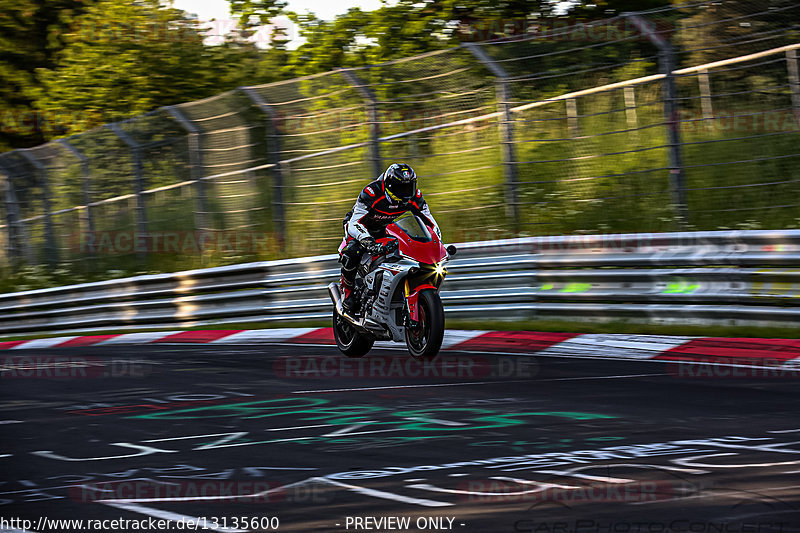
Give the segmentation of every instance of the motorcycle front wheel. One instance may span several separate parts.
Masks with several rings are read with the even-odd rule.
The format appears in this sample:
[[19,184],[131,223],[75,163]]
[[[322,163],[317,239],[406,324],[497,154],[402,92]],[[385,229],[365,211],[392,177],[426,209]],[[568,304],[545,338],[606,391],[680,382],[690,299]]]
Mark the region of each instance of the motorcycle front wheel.
[[334,308],[333,315],[333,325],[334,337],[338,348],[346,357],[357,358],[362,357],[370,351],[373,345],[374,339],[360,333],[344,318],[339,315]]
[[438,355],[443,339],[445,324],[443,305],[438,292],[431,290],[425,290],[419,293],[418,302],[419,311],[418,318],[418,324],[414,327],[405,327],[405,334],[408,351],[413,358],[419,360],[432,360]]

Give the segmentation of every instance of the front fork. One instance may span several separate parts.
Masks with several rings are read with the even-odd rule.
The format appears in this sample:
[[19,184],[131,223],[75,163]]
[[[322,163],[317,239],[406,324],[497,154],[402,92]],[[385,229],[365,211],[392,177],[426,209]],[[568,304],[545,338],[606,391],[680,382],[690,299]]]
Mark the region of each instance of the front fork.
[[419,323],[419,312],[418,299],[421,291],[427,289],[432,289],[438,291],[445,276],[440,276],[434,275],[435,279],[431,282],[430,280],[421,280],[416,277],[409,279],[410,276],[405,279],[404,284],[404,291],[408,321],[407,326],[416,327]]

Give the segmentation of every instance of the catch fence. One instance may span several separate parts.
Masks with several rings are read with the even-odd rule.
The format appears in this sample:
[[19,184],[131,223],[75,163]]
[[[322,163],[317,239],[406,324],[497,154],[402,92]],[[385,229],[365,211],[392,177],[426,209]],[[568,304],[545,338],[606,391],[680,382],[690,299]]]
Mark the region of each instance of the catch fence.
[[524,34],[486,41],[479,24],[459,28],[464,45],[367,67],[338,70],[259,86],[243,87],[203,100],[168,107],[38,147],[0,154],[0,181],[3,185],[0,266],[48,264],[91,273],[110,269],[167,271],[327,253],[335,250],[342,233],[341,221],[361,188],[392,161],[406,161],[416,168],[422,190],[448,241],[482,241],[516,236],[727,229],[791,229],[800,225],[800,82],[797,57],[800,46],[800,3],[778,1],[704,2],[593,21],[562,20],[549,25],[526,23]]

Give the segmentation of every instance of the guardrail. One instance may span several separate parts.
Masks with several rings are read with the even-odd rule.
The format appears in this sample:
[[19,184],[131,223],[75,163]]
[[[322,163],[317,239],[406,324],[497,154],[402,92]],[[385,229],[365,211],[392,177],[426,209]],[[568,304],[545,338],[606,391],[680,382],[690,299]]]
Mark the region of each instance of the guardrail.
[[[679,233],[559,236],[462,243],[457,258],[448,265],[449,275],[441,292],[448,316],[493,320],[533,318],[602,321],[746,325],[794,325],[800,316],[800,230],[779,231],[723,231]],[[253,263],[206,269],[135,277],[0,295],[0,331],[8,335],[41,332],[72,332],[122,328],[183,327],[243,322],[277,322],[329,318],[332,308],[325,286],[340,274],[336,254],[296,259]]]

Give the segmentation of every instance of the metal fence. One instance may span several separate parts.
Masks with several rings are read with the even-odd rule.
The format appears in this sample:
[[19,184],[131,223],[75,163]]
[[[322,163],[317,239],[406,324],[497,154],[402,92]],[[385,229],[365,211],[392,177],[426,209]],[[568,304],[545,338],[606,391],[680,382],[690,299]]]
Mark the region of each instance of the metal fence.
[[[487,320],[544,319],[670,324],[709,324],[775,326],[795,326],[799,317],[800,272],[795,267],[800,261],[800,230],[635,234],[528,238],[467,243],[461,244],[441,292],[447,316]],[[336,254],[278,261],[250,263],[167,274],[153,275],[0,295],[0,330],[7,334],[39,332],[68,332],[126,328],[179,327],[258,322],[275,323],[329,319],[333,311],[326,285],[339,277]]]
[[0,182],[3,186],[0,265],[55,264],[80,272],[113,269],[170,271],[331,252],[341,237],[341,221],[360,189],[392,161],[404,160],[416,167],[425,196],[449,241],[477,241],[520,236],[588,233],[800,227],[800,170],[800,89],[797,54],[800,44],[800,3],[762,0],[747,2],[706,2],[586,22],[563,20],[552,26],[529,26],[522,36],[484,41],[480,25],[462,28],[464,46],[362,68],[339,70],[260,86],[244,87],[203,100],[169,107],[31,149],[0,153]]

